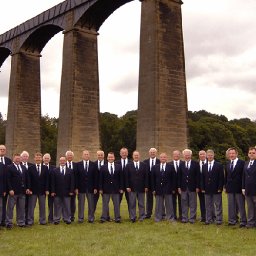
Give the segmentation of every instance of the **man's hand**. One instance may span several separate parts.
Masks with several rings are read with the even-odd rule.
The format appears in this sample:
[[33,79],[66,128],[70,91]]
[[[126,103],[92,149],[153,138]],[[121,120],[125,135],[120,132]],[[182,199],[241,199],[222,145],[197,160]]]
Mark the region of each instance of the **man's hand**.
[[131,192],[131,188],[126,188],[126,190],[129,194]]
[[242,194],[245,195],[245,189],[242,189]]
[[9,193],[10,196],[14,196],[14,190],[10,190]]
[[97,189],[94,189],[94,194],[97,194]]
[[181,188],[178,188],[178,193],[181,194]]

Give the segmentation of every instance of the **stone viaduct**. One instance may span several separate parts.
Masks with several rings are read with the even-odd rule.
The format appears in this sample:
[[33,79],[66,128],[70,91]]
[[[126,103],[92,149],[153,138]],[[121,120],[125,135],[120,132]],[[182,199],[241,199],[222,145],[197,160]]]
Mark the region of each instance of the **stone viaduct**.
[[[99,134],[99,89],[97,39],[100,27],[109,16],[120,7],[133,0],[67,0],[8,31],[0,36],[0,67],[9,55],[11,55],[11,71],[9,87],[9,96],[6,137],[6,144],[9,155],[26,149],[32,154],[40,149],[41,86],[40,81],[40,53],[50,39],[62,30],[64,37],[62,70],[61,81],[59,122],[58,127],[57,157],[68,149],[75,152],[76,160],[80,158],[82,150],[86,148],[92,152],[96,152],[100,147]],[[139,73],[138,116],[137,133],[137,149],[142,152],[142,156],[146,157],[149,147],[155,147],[161,152],[165,151],[169,153],[176,148],[182,149],[187,146],[187,102],[183,37],[182,25],[181,0],[141,0],[141,6],[140,64]]]

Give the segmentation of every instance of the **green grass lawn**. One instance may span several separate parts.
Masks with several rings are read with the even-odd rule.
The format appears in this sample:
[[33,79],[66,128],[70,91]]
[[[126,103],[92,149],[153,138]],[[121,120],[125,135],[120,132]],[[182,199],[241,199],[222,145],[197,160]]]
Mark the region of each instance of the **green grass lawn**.
[[0,256],[57,255],[65,256],[66,255],[78,256],[83,255],[157,255],[234,255],[256,255],[256,229],[239,229],[239,227],[227,227],[227,216],[226,195],[223,196],[224,210],[224,224],[221,226],[212,225],[206,226],[199,222],[195,224],[169,223],[165,221],[156,224],[152,219],[142,222],[130,223],[128,219],[127,208],[125,198],[122,203],[121,213],[123,220],[121,224],[112,222],[101,224],[99,221],[101,205],[97,208],[96,222],[92,224],[87,223],[79,224],[76,222],[69,225],[62,223],[57,226],[53,225],[41,226],[37,224],[30,228],[19,228],[15,226],[12,230],[0,229]]

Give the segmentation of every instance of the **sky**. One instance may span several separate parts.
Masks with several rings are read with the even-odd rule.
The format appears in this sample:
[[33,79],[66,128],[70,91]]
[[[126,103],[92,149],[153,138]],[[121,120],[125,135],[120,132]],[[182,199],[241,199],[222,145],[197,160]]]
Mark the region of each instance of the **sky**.
[[[247,117],[256,121],[256,102],[255,98],[256,72],[256,0],[183,0],[182,10],[183,20],[183,31],[185,51],[187,92],[188,98],[188,109],[192,111],[198,111],[202,109],[217,114],[222,114],[231,119]],[[114,12],[105,22],[100,29],[98,39],[99,63],[100,95],[100,111],[113,113],[122,116],[128,111],[137,109],[139,60],[140,7],[141,3],[137,0],[123,6]],[[52,117],[59,117],[59,94],[60,88],[63,34],[60,32],[52,38],[42,51],[41,70],[42,114]],[[10,0],[1,2],[0,17],[0,34],[1,34],[61,2],[60,0]],[[11,56],[4,63],[0,69],[0,111],[6,119],[8,104],[8,91],[10,72]]]

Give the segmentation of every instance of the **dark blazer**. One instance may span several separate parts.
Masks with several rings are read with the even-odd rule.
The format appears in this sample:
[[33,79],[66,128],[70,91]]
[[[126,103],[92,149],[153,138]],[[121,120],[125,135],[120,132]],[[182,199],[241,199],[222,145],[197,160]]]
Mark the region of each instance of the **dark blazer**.
[[18,170],[17,169],[13,162],[11,165],[7,166],[7,192],[13,190],[15,195],[24,194],[26,193],[27,185],[28,176],[27,172],[28,172],[25,166],[21,165],[20,166],[22,170],[22,173]]
[[[151,177],[151,171],[153,170],[150,170],[150,161],[152,161],[151,158],[147,158],[149,159],[146,159],[142,162],[145,163],[148,174],[148,189],[151,190],[152,190]],[[157,158],[156,157],[155,165],[160,164],[160,160]]]
[[[77,162],[73,162],[72,160],[72,166],[71,171],[73,172],[74,178],[74,187],[77,187],[77,177],[76,176],[78,164]],[[66,167],[69,168],[68,163],[66,163]]]
[[174,167],[175,166],[167,163],[166,166],[163,176],[160,169],[161,165],[160,164],[154,165],[151,171],[151,177],[152,191],[155,191],[156,195],[161,195],[172,194],[176,189],[176,172]]
[[145,192],[145,188],[148,188],[149,180],[149,176],[146,164],[142,162],[139,162],[139,169],[137,172],[134,165],[134,162],[130,162],[132,163],[127,164],[125,170],[125,188],[131,188],[132,193],[133,192],[137,192],[141,193]]
[[[115,163],[121,165],[122,167],[121,159],[116,161],[115,162]],[[128,161],[126,165],[127,165],[127,164],[132,162],[132,160],[128,159]],[[122,169],[124,172],[125,167],[124,169]]]
[[66,168],[66,170],[65,175],[60,173],[60,167],[56,168],[55,168],[51,176],[51,193],[55,193],[57,197],[65,197],[70,196],[69,193],[74,193],[75,186],[74,179],[74,173],[72,169]]
[[77,182],[76,183],[76,189],[78,189],[78,192],[81,193],[86,193],[86,192],[90,193],[94,193],[94,189],[97,189],[98,187],[98,172],[97,167],[95,163],[89,160],[88,171],[85,170],[83,161],[81,161],[77,163],[77,169],[76,174],[75,172]]
[[[98,168],[98,160],[97,160],[94,162],[97,168],[98,172],[97,178],[98,176],[97,185],[97,190],[99,187],[99,182],[100,172],[100,168]],[[106,165],[108,162],[105,160],[103,160],[103,164],[100,166]]]
[[114,163],[114,174],[112,175],[109,173],[108,164],[105,165],[101,167],[100,171],[99,186],[99,190],[102,190],[104,195],[104,193],[109,194],[117,194],[121,192],[119,191],[124,189],[123,178],[123,173],[121,165]]
[[244,165],[245,162],[243,160],[239,159],[238,159],[237,163],[235,166],[234,170],[231,172],[230,167],[230,161],[226,164],[225,173],[225,181],[224,186],[226,190],[227,193],[242,193],[242,181]]
[[6,192],[6,168],[4,164],[0,162],[0,197],[2,197],[4,192]]
[[[208,164],[204,164],[203,168],[202,169],[202,190],[205,191],[205,194],[215,194],[220,193],[222,192],[224,183],[224,172],[222,164],[221,164],[215,160],[214,163],[210,172],[208,170]],[[218,192],[218,190],[221,191],[221,192]]]
[[12,160],[9,158],[4,156],[4,160],[5,164],[3,165],[7,166],[12,164]]
[[242,188],[245,189],[245,195],[248,196],[256,196],[256,160],[254,160],[253,164],[249,169],[248,166],[250,161],[245,162],[244,168],[243,171]]
[[177,191],[178,181],[178,174],[180,170],[181,166],[181,163],[184,161],[180,160],[179,165],[177,171],[176,170],[174,165],[174,161],[172,159],[172,161],[167,164],[169,164],[173,166],[174,167],[175,175],[175,181],[176,189]]
[[28,189],[31,190],[33,195],[45,195],[45,191],[49,191],[49,172],[47,167],[41,164],[41,171],[40,176],[37,170],[36,165],[33,165],[29,166],[28,171]]
[[180,168],[178,174],[178,188],[181,188],[182,191],[186,191],[187,189],[191,192],[195,192],[197,187],[199,190],[200,186],[200,168],[199,163],[193,160],[191,160],[190,168],[188,169],[186,168],[185,163],[186,162],[181,162],[180,164]]

